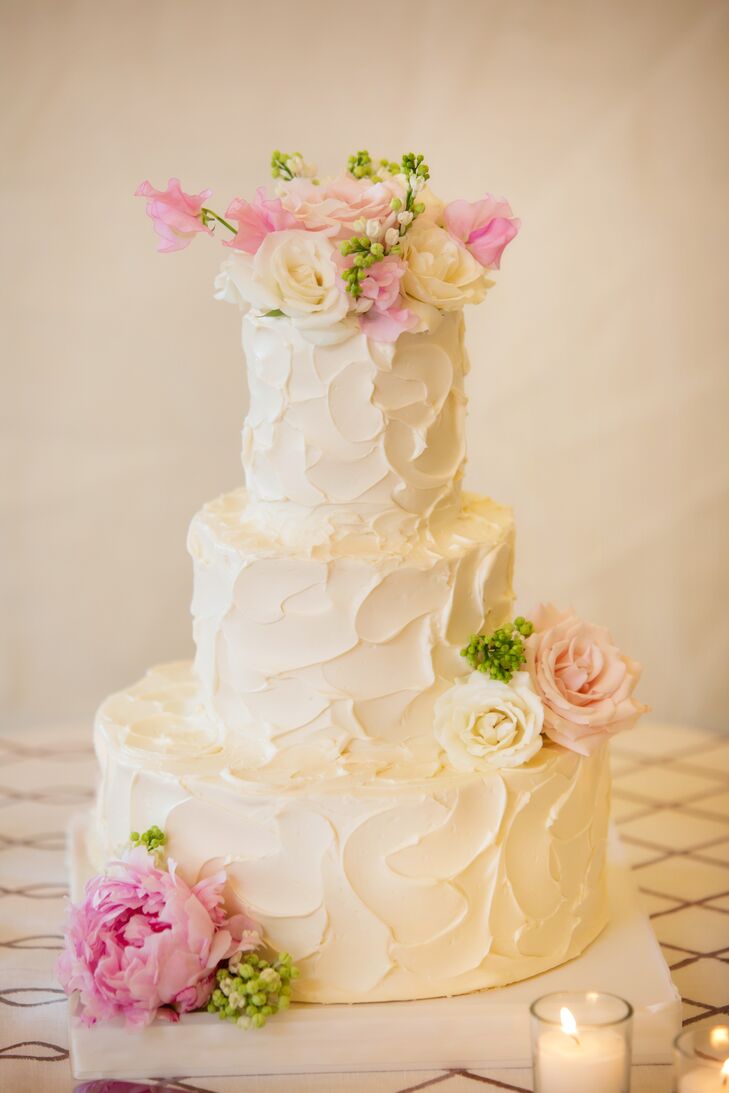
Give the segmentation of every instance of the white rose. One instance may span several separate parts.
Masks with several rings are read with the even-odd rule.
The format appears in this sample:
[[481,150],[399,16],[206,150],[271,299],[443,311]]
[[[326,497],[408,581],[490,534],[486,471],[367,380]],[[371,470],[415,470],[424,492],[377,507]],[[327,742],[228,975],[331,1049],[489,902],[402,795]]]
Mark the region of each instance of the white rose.
[[420,215],[420,219],[423,223],[428,222],[442,224],[443,215],[445,207],[444,203],[432,190],[427,184],[417,195],[417,202],[422,204],[426,207]]
[[440,317],[436,312],[461,309],[465,304],[481,302],[492,282],[488,280],[481,265],[467,250],[444,229],[427,219],[419,218],[404,238],[403,255],[408,268],[402,280],[402,287],[408,299],[408,304],[420,316],[424,329],[431,329],[438,324]]
[[528,762],[542,747],[543,706],[526,672],[516,673],[508,684],[474,671],[466,681],[456,683],[438,699],[435,708],[434,731],[452,766],[459,771],[487,770],[496,767],[514,767]]
[[221,299],[243,302],[263,312],[280,310],[302,328],[319,328],[335,324],[346,317],[350,302],[344,289],[335,259],[334,245],[322,234],[293,229],[269,233],[254,256],[236,252],[224,263],[223,270],[216,282],[216,295]]

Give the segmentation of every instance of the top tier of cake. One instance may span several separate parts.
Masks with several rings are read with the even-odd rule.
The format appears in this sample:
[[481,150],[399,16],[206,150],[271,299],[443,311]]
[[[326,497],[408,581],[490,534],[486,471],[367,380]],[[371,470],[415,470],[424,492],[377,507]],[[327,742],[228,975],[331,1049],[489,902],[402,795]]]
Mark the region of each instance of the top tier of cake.
[[460,506],[460,487],[465,457],[465,400],[463,381],[467,368],[461,312],[446,313],[434,333],[402,336],[393,345],[372,341],[363,335],[356,324],[339,323],[325,344],[313,343],[289,318],[248,315],[243,320],[243,344],[248,366],[250,407],[243,431],[243,460],[248,494],[261,524],[285,543],[362,536],[377,542],[406,540],[456,515]]

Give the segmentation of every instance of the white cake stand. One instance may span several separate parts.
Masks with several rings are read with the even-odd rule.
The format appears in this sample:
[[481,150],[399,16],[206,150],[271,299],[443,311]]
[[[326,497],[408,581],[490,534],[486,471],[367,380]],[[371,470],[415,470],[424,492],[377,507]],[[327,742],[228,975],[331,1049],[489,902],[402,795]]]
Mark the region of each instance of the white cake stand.
[[[70,1008],[70,1048],[73,1073],[77,1079],[122,1079],[221,1076],[463,1068],[473,1069],[530,1067],[528,1007],[537,996],[560,990],[593,990],[613,993],[628,999],[634,1007],[633,1063],[665,1063],[671,1060],[671,1043],[681,1024],[681,1002],[648,920],[639,907],[633,882],[616,839],[612,845],[608,879],[612,919],[607,929],[580,958],[540,976],[503,988],[444,999],[350,1005],[296,1004],[261,1030],[246,1032],[209,1014],[188,1015],[178,1024],[160,1021],[141,1031],[127,1031],[120,1020],[86,1030]],[[76,818],[68,834],[72,897],[76,900],[92,870],[85,853],[84,831],[89,819],[85,816]]]

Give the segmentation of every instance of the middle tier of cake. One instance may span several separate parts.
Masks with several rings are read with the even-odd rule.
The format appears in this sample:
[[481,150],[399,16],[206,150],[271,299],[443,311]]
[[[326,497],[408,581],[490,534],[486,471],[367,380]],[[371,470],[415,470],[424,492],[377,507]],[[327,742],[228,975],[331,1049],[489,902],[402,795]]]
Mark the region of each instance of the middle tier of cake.
[[209,712],[244,749],[248,767],[277,766],[284,779],[336,762],[348,770],[363,762],[384,769],[393,764],[416,763],[424,776],[439,768],[439,750],[432,731],[434,702],[445,689],[470,669],[459,653],[471,634],[500,627],[512,614],[513,528],[512,511],[480,496],[466,495],[459,515],[445,526],[423,531],[410,543],[376,549],[351,539],[282,544],[258,519],[257,507],[241,489],[209,503],[193,520],[188,541],[194,564],[193,619],[197,652],[195,668]]

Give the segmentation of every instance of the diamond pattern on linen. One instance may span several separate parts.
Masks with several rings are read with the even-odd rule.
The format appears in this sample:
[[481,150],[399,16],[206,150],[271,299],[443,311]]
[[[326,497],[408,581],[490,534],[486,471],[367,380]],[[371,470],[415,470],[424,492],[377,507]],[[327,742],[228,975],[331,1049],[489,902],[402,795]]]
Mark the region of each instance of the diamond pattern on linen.
[[[684,1001],[684,1024],[694,1024],[729,1013],[729,823],[725,804],[729,790],[729,738],[680,727],[649,724],[613,742],[615,815],[626,851],[630,852],[640,892]],[[0,737],[0,1085],[11,1092],[32,1089],[38,1093],[69,1093],[74,1085],[68,1060],[65,1001],[52,972],[60,942],[66,885],[63,831],[73,813],[89,804],[97,771],[87,729],[66,729],[19,732]],[[440,1093],[477,1093],[478,1088],[530,1093],[532,1076],[525,1070],[473,1071],[261,1077],[245,1080],[245,1093],[362,1093],[415,1093],[421,1089]],[[671,1088],[670,1067],[647,1066],[634,1068],[633,1093],[661,1093]],[[236,1093],[242,1088],[240,1078],[189,1080],[181,1076],[165,1088],[192,1093]]]

